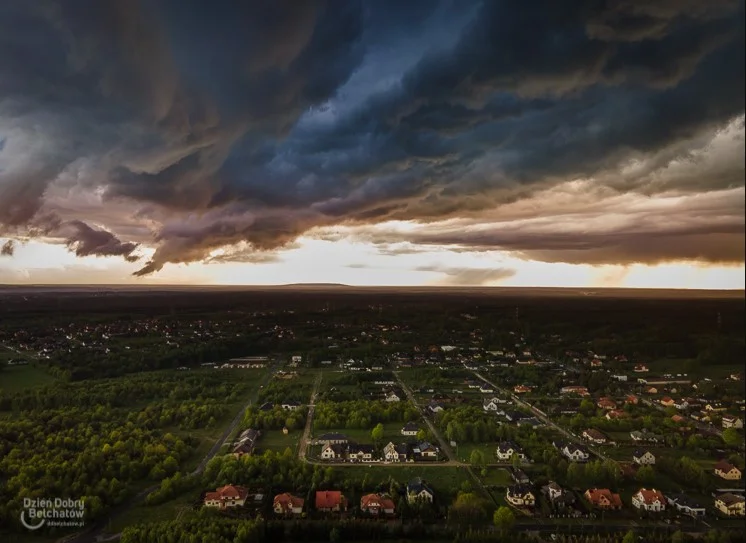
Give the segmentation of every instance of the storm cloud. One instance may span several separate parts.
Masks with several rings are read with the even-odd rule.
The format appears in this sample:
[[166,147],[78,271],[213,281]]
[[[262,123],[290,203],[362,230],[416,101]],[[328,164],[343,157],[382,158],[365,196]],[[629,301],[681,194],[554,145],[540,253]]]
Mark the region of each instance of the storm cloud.
[[[743,208],[719,196],[744,186],[744,1],[642,0],[556,2],[551,0],[370,2],[354,0],[210,2],[197,0],[48,2],[7,2],[0,5],[0,235],[21,239],[39,234],[45,216],[58,216],[58,225],[44,230],[80,256],[116,256],[135,262],[139,246],[155,249],[136,275],[154,274],[171,262],[269,262],[304,235],[339,226],[362,228],[392,220],[441,225],[432,231],[389,232],[390,239],[369,235],[376,243],[397,242],[479,250],[503,250],[539,260],[597,264],[678,260],[743,263]],[[602,213],[574,211],[571,226],[543,195],[580,179],[587,189],[586,209],[606,205],[605,191],[642,198],[682,198],[673,222],[640,216],[626,199],[609,208],[630,220],[606,224]],[[440,223],[452,220],[483,221],[481,228],[449,230]],[[501,279],[494,271],[467,279],[473,283]],[[711,195],[706,213],[700,208],[696,195]],[[555,216],[563,227],[552,229],[546,218]],[[446,274],[457,282],[466,272]],[[523,214],[510,215],[524,202]]]

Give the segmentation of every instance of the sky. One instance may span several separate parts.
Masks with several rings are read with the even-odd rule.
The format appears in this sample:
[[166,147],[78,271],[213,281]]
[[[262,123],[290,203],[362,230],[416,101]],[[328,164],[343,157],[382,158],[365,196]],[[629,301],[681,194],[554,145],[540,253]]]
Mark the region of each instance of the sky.
[[341,283],[357,285],[528,286],[743,289],[745,284],[744,99],[744,2],[735,0],[522,0],[386,0],[268,1],[128,0],[41,1],[0,3],[0,284],[236,284]]

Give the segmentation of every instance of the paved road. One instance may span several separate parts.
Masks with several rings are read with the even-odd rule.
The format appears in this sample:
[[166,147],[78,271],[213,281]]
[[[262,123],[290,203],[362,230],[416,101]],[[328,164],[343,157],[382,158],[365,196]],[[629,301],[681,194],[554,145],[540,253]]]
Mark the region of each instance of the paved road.
[[[160,482],[143,490],[111,510],[107,516],[101,519],[91,526],[86,531],[61,538],[56,543],[92,543],[115,539],[121,534],[104,535],[105,530],[109,523],[142,502],[148,494],[160,487]],[[231,423],[217,440],[198,465],[190,474],[195,477],[203,472],[207,464],[220,450],[227,439],[236,429],[243,418],[245,411],[251,406],[261,387],[265,386],[275,372],[277,362],[268,367],[268,369],[257,385],[246,404],[242,406]]]
[[510,397],[516,404],[529,410],[532,414],[546,425],[558,431],[565,437],[573,442],[581,444],[594,454],[603,460],[607,460],[608,457],[593,447],[564,428],[558,425],[544,415],[536,408],[533,405],[522,399],[512,392],[502,388],[497,385],[479,373],[474,371],[475,376],[491,385],[494,389]]
[[317,395],[323,376],[322,372],[319,372],[315,379],[313,388],[311,393],[307,419],[303,434],[299,442],[298,455],[299,460],[305,461],[311,463],[306,458],[307,450],[313,425],[313,418],[315,410],[315,402]]

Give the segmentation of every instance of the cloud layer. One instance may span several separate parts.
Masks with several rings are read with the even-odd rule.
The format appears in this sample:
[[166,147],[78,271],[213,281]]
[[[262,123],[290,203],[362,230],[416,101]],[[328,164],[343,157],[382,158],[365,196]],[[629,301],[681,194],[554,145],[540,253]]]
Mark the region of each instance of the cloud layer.
[[[530,259],[594,264],[680,260],[743,263],[744,204],[731,198],[744,186],[744,2],[736,0],[594,1],[382,1],[246,2],[88,0],[80,2],[7,2],[0,6],[0,235],[21,239],[40,234],[54,238],[80,256],[99,255],[138,260],[140,246],[156,250],[136,273],[145,276],[176,262],[270,261],[303,234],[341,226],[368,229],[368,238],[382,245],[395,242],[514,252]],[[438,226],[383,234],[368,226],[391,220]],[[577,205],[568,211],[568,193]]]

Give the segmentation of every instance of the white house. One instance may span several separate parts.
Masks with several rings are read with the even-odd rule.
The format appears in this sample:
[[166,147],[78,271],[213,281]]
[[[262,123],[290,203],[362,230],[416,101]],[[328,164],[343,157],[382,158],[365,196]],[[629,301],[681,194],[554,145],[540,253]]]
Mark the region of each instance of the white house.
[[700,518],[706,516],[706,508],[695,502],[685,495],[670,495],[665,497],[669,506],[673,507],[680,513],[695,518]]
[[485,399],[483,402],[483,410],[488,412],[493,411],[491,412],[496,412],[499,410],[499,406],[497,402],[496,402],[494,398],[490,399]]
[[407,488],[407,501],[411,504],[419,502],[427,502],[432,503],[434,496],[433,492],[424,482],[421,478],[416,478],[408,483]]
[[401,434],[405,436],[416,436],[420,429],[417,423],[413,422],[408,422],[401,430]]
[[583,462],[587,461],[590,457],[590,453],[586,448],[575,444],[571,443],[565,445],[561,450],[561,454],[563,455],[571,461],[576,462]]
[[506,493],[506,500],[511,504],[520,507],[533,507],[535,504],[535,497],[529,485],[520,484],[508,487]]
[[650,451],[646,450],[636,450],[633,454],[633,462],[639,465],[654,465],[656,461],[655,456]]
[[648,490],[642,487],[637,493],[632,496],[632,505],[637,509],[642,511],[657,512],[665,511],[666,507],[666,500],[663,494],[656,489]]
[[385,401],[388,402],[397,402],[401,401],[401,398],[393,391],[391,391],[386,394]]
[[499,443],[496,449],[496,457],[500,460],[504,461],[508,461],[512,459],[513,455],[517,455],[522,462],[526,457],[520,446],[515,443],[511,441],[505,441],[500,443]]
[[734,416],[726,415],[722,417],[722,427],[725,429],[732,428],[737,429],[741,429],[744,427],[743,422],[740,418]]
[[344,458],[344,450],[342,446],[338,445],[331,444],[327,444],[322,450],[321,454],[321,458],[325,460],[333,460],[337,459]]

